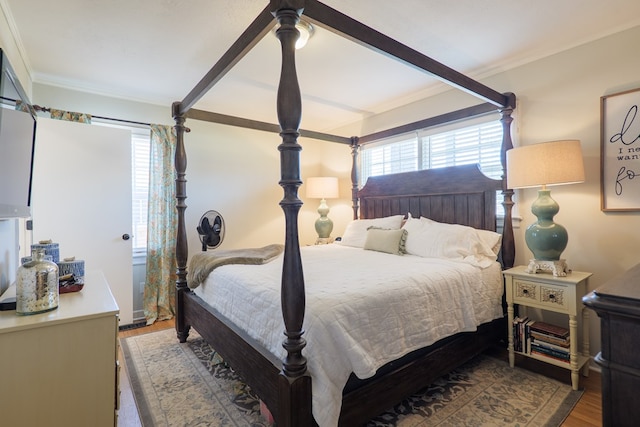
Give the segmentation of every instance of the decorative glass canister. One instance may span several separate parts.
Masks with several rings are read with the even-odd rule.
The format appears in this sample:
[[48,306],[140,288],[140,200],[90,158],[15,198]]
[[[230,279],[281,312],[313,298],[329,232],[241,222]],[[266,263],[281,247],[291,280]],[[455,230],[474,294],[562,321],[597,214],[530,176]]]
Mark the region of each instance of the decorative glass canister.
[[58,266],[53,262],[45,259],[45,249],[34,249],[32,253],[32,260],[21,265],[18,269],[17,273],[16,296],[16,312],[20,315],[28,315],[40,313],[56,309],[59,302],[59,287]]

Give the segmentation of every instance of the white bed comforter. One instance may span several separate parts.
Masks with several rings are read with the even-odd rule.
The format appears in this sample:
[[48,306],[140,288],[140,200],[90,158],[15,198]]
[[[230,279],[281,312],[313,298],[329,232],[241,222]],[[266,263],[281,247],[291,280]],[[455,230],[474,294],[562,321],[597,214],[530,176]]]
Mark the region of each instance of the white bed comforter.
[[[462,262],[406,255],[398,256],[334,244],[305,247],[301,249],[302,254],[307,304],[304,326],[307,345],[303,352],[308,361],[308,368],[312,376],[313,414],[320,427],[336,427],[341,407],[342,390],[352,372],[362,379],[372,376],[381,366],[414,350],[429,345],[442,338],[463,331],[474,331],[478,325],[502,316],[501,300],[503,289],[499,263],[485,270]],[[268,264],[255,266],[229,265],[216,269],[195,292],[281,359],[286,355],[282,347],[284,327],[281,310],[280,297],[282,255]]]

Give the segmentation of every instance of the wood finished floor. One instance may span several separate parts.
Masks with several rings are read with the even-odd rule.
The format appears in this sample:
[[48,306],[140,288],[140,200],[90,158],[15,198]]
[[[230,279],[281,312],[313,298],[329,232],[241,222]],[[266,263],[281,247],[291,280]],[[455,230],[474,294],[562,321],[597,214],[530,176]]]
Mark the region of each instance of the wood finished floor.
[[[585,390],[583,395],[568,417],[561,427],[602,427],[601,390],[601,381],[600,374],[592,370],[589,376],[580,378],[580,384]],[[120,375],[120,408],[118,416],[118,427],[141,427],[139,416],[125,370],[124,359],[121,351],[119,358],[122,368]],[[550,376],[570,385],[569,371],[526,358],[520,357],[515,360],[518,366]],[[170,320],[157,322],[153,325],[134,329],[119,331],[119,337],[124,338],[171,328],[174,328],[174,322]],[[506,363],[507,358],[506,351],[500,349],[493,352],[495,356],[504,358]]]

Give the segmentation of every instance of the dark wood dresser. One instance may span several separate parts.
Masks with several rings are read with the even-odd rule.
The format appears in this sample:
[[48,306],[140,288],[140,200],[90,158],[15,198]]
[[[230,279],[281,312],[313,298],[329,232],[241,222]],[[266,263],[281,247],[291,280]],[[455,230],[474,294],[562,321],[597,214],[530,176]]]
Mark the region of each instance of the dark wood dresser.
[[583,303],[597,312],[601,320],[601,352],[595,357],[602,370],[602,405],[603,427],[614,426],[619,427],[640,425],[640,263],[623,274],[607,282],[583,298]]

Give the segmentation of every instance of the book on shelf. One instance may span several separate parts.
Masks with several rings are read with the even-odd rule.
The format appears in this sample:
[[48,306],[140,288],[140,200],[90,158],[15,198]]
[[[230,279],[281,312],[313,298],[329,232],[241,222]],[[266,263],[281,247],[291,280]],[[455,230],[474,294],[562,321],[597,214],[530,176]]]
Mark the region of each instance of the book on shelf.
[[559,359],[568,361],[570,358],[570,354],[568,351],[555,349],[548,347],[532,342],[530,348],[530,353],[541,353],[545,355],[552,356]]
[[567,354],[570,350],[570,346],[568,342],[566,346],[564,345],[558,345],[554,343],[537,338],[536,337],[532,335],[530,338],[531,342],[538,346],[544,347],[552,349],[559,351],[567,352]]
[[518,352],[525,352],[528,333],[527,325],[530,321],[527,316],[523,318],[519,317],[515,317],[513,323],[513,340],[514,350]]
[[570,363],[570,356],[560,356],[536,349],[532,348],[530,354],[549,358],[560,361],[566,363]]
[[543,334],[560,338],[569,338],[569,330],[566,328],[560,326],[547,323],[545,322],[537,321],[531,325],[531,330]]
[[570,337],[561,338],[554,336],[540,333],[536,331],[530,330],[530,336],[537,340],[542,341],[562,347],[568,348],[570,345]]

